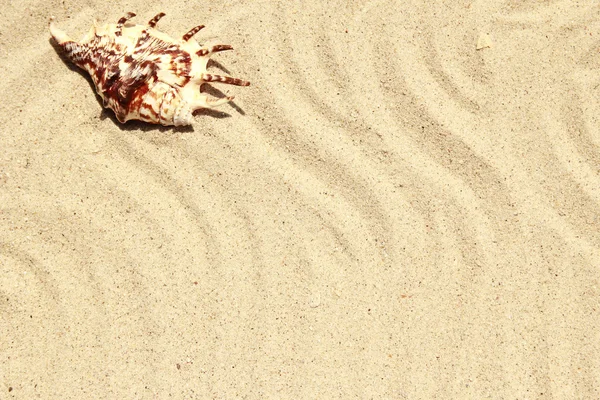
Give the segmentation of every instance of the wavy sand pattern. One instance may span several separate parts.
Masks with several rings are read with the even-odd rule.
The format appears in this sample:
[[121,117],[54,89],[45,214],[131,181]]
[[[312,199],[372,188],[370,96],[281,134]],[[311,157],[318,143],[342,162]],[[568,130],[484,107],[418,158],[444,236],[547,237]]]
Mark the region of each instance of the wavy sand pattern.
[[[2,121],[0,168],[0,312],[1,398],[392,398],[396,399],[505,398],[591,399],[600,397],[600,116],[600,7],[589,2],[558,1],[488,2],[361,1],[328,3],[216,2],[85,2],[10,2],[0,22],[0,117]],[[216,58],[230,74],[252,81],[251,88],[214,87],[237,96],[236,104],[197,118],[193,129],[171,130],[133,122],[123,126],[101,108],[87,80],[66,66],[48,40],[47,17],[54,14],[60,27],[78,38],[97,17],[102,22],[115,21],[127,11],[136,11],[141,22],[164,10],[160,29],[176,35],[201,22],[207,26],[198,39],[219,39],[237,49]],[[476,50],[477,38],[489,33],[493,47]]]

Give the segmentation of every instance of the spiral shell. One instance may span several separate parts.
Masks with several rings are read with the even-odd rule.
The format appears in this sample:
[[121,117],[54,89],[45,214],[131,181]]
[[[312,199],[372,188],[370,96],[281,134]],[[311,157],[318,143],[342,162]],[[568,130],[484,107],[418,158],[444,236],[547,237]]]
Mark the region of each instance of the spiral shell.
[[71,62],[89,73],[105,106],[113,110],[118,120],[122,123],[134,119],[156,124],[180,126],[193,124],[193,111],[204,108],[212,108],[231,101],[233,97],[210,99],[200,91],[201,85],[207,82],[219,82],[240,86],[249,86],[249,82],[235,78],[207,73],[207,63],[212,53],[233,49],[228,45],[215,45],[203,47],[192,37],[205,26],[196,26],[177,40],[154,28],[156,24],[165,14],[160,13],[150,20],[147,25],[126,25],[127,21],[136,15],[129,13],[114,24],[109,24],[99,27],[94,24],[88,33],[78,42],[72,40],[51,21],[50,26],[51,35]]

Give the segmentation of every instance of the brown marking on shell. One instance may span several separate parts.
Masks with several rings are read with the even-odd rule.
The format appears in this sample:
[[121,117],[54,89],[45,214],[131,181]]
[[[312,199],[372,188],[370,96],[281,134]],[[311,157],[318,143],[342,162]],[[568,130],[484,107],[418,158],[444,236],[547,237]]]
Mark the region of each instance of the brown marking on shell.
[[200,86],[206,82],[218,82],[247,87],[250,83],[240,79],[206,73],[206,67],[210,54],[233,48],[228,45],[215,45],[204,48],[191,38],[204,26],[197,26],[184,35],[181,40],[174,39],[154,28],[156,24],[165,14],[161,12],[148,22],[147,26],[124,24],[136,14],[128,13],[115,24],[109,24],[99,27],[94,26],[80,42],[75,42],[51,23],[50,28],[53,37],[73,63],[88,71],[105,106],[111,108],[120,122],[135,119],[166,125],[189,125],[193,122],[192,112],[200,108],[211,108],[232,100],[234,96],[213,100],[200,93]]

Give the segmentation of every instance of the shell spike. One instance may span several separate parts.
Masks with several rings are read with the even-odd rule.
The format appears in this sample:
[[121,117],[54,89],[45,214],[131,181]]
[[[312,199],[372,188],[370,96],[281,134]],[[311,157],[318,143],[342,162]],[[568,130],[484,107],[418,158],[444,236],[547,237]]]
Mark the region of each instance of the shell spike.
[[149,21],[148,22],[148,26],[152,28],[154,28],[160,19],[161,19],[166,15],[163,11],[155,16]]
[[74,41],[63,31],[57,28],[54,23],[52,17],[49,26],[50,32],[53,38],[62,49],[67,58],[79,67],[83,67],[84,63],[88,56],[88,49],[87,45]]
[[192,38],[195,34],[205,27],[204,25],[200,25],[193,28],[185,34],[183,35],[182,39],[183,41],[187,41]]
[[117,36],[121,36],[122,32],[123,25],[128,21],[134,17],[136,16],[136,14],[132,12],[128,12],[127,14],[119,19],[116,25],[116,30],[115,35]]
[[52,36],[56,42],[60,45],[62,45],[67,42],[73,42],[73,40],[63,31],[56,27],[56,26],[54,22],[54,17],[51,17],[49,21],[49,29]]
[[219,45],[214,45],[208,48],[206,48],[199,50],[196,54],[199,56],[204,56],[217,52],[228,50],[232,50],[234,48],[230,45],[218,44]]
[[196,100],[190,103],[190,110],[193,112],[202,109],[211,109],[233,101],[234,96],[230,96],[221,98],[208,98],[207,96],[201,95],[196,98]]
[[219,82],[239,86],[249,86],[250,82],[239,79],[226,76],[204,73],[201,78],[206,82]]
[[234,100],[234,96],[230,96],[226,97],[217,99],[207,99],[206,102],[206,106],[211,108],[219,106],[230,102]]

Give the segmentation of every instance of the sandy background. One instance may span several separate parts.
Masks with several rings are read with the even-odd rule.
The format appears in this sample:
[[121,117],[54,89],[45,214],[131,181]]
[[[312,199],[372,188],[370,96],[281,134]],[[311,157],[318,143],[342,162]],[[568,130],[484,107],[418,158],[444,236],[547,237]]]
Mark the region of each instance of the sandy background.
[[[187,398],[596,399],[600,391],[600,7],[592,1],[462,1],[433,4],[423,1],[277,2],[265,1],[131,1],[9,1],[0,20],[0,399]],[[201,23],[207,26],[196,38],[232,44],[236,50],[214,57],[234,76],[252,81],[250,88],[214,86],[237,97],[235,105],[221,108],[223,113],[197,116],[193,129],[165,129],[139,123],[119,125],[109,111],[104,113],[87,79],[67,67],[48,40],[47,17],[55,14],[59,27],[79,39],[95,19],[113,23],[127,11],[137,12],[140,24],[164,10],[159,29],[176,36]],[[477,39],[487,33],[493,47],[476,50]]]

